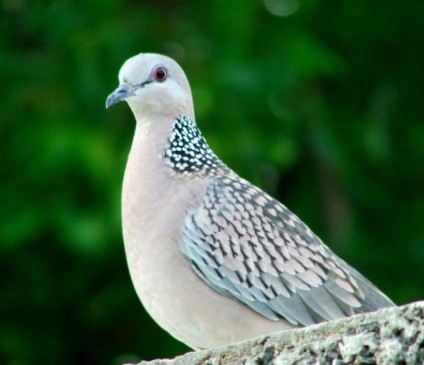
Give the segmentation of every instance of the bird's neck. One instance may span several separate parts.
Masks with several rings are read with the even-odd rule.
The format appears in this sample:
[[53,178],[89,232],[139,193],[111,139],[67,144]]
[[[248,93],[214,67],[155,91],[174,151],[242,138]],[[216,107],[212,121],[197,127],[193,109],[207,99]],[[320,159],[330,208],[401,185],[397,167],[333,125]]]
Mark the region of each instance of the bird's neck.
[[228,168],[213,152],[208,145],[205,139],[202,135],[195,122],[185,115],[180,115],[173,123],[170,136],[168,139],[168,143],[164,151],[163,155],[166,166],[176,175],[186,177],[211,177],[221,175],[229,172]]
[[169,256],[179,253],[179,246],[175,244],[175,250],[170,250],[166,245],[168,232],[164,237],[164,221],[168,226],[169,236],[176,240],[180,239],[181,231],[178,227],[182,227],[184,218],[189,210],[201,204],[201,199],[204,195],[208,179],[184,179],[176,177],[167,166],[164,154],[170,144],[169,139],[172,133],[173,127],[172,120],[166,126],[164,121],[146,119],[137,121],[133,142],[127,163],[123,185],[122,196],[122,215],[124,239],[130,267],[141,267],[148,272],[150,267],[153,272],[160,272],[164,265],[169,265]]
[[128,163],[131,164],[133,171],[143,171],[142,175],[151,173],[155,174],[160,171],[179,180],[214,177],[231,173],[231,171],[214,153],[210,148],[202,135],[195,122],[185,115],[181,115],[176,118],[172,118],[166,123],[163,121],[149,119],[139,120],[137,123],[134,139]]

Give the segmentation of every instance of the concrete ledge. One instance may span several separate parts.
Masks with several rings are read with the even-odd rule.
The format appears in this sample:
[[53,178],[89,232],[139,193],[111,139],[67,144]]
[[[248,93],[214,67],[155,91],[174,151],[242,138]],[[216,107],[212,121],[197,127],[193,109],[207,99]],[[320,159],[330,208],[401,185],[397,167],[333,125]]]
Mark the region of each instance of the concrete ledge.
[[424,301],[398,307],[390,308],[329,322],[300,329],[285,331],[242,342],[234,345],[200,352],[191,352],[171,360],[156,360],[148,362],[142,361],[140,365],[231,365],[236,364],[253,365],[330,364],[334,365],[355,364],[424,364]]

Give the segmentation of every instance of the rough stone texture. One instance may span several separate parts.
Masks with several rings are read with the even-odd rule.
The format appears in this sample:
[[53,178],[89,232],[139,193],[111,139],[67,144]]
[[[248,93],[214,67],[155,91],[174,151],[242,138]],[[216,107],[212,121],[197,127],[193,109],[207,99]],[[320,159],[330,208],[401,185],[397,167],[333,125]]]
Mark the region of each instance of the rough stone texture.
[[383,309],[373,313],[364,314],[311,326],[306,328],[285,331],[261,337],[230,346],[205,351],[188,353],[171,360],[156,360],[148,362],[143,361],[138,365],[218,365],[235,364],[254,365],[329,364],[333,365],[356,364],[392,364],[396,365],[413,364],[424,364],[424,301],[398,307]]

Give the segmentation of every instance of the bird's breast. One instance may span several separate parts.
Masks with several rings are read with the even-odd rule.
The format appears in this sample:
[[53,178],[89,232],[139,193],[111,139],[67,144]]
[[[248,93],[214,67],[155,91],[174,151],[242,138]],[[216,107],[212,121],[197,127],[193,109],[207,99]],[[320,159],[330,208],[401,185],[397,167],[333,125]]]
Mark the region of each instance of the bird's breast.
[[200,180],[192,180],[186,181],[176,178],[167,172],[155,149],[149,149],[148,142],[132,148],[128,161],[124,179],[122,195],[122,215],[123,233],[127,260],[132,280],[137,293],[144,306],[151,316],[164,328],[175,335],[175,331],[180,327],[180,323],[174,323],[175,319],[190,315],[191,310],[185,298],[189,297],[186,292],[191,291],[193,287],[191,280],[200,280],[193,274],[190,264],[183,256],[180,250],[184,220],[188,212],[197,202],[192,195],[202,196],[205,184]]

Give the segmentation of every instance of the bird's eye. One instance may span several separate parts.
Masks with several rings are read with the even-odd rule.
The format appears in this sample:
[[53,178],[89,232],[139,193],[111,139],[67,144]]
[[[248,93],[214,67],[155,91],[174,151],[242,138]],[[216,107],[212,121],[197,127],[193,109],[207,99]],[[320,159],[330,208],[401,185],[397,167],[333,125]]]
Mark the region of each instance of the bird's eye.
[[161,66],[156,69],[154,74],[155,78],[156,81],[161,82],[165,81],[167,78],[168,74],[167,69]]

